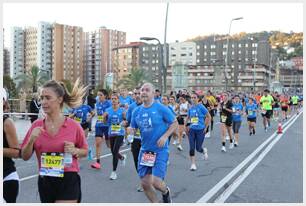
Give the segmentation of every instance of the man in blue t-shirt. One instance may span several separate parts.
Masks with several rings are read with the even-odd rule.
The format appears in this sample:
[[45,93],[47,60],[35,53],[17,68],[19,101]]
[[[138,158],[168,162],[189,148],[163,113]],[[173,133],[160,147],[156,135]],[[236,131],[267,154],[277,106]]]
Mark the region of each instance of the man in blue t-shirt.
[[131,132],[134,133],[136,129],[140,129],[141,141],[141,148],[138,161],[138,174],[140,177],[142,186],[146,195],[151,202],[160,202],[153,188],[162,192],[163,202],[166,203],[171,203],[170,189],[166,185],[164,179],[166,174],[168,157],[169,155],[169,143],[168,138],[176,129],[178,125],[175,117],[168,108],[161,104],[154,101],[154,86],[150,83],[145,83],[140,90],[143,103],[144,104],[136,108],[132,114],[131,125]]

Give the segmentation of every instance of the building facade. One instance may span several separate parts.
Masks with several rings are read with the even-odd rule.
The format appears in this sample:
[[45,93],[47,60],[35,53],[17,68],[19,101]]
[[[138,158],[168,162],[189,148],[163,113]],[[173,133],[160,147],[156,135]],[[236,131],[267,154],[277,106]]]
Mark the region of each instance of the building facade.
[[11,30],[11,37],[10,50],[11,54],[10,63],[10,69],[11,67],[10,74],[11,78],[15,78],[17,76],[21,73],[25,73],[24,54],[24,33],[22,28],[20,27],[13,27]]
[[74,82],[79,78],[83,84],[83,52],[84,48],[83,44],[84,40],[84,35],[83,30],[81,27],[65,25],[54,23],[52,27],[52,79],[59,80],[68,80]]
[[194,42],[177,42],[173,43],[170,43],[169,46],[169,65],[171,66],[177,63],[188,65],[196,65],[196,43]]
[[46,72],[50,79],[52,78],[52,24],[51,24],[47,22],[39,22],[37,32],[37,65],[40,70]]
[[37,66],[37,28],[33,27],[29,27],[24,29],[24,63],[26,72],[30,72],[32,67],[35,65]]
[[5,48],[4,47],[3,54],[3,75],[11,76],[10,75],[10,54],[9,49]]
[[140,46],[144,46],[144,43],[140,42],[132,42],[130,43],[113,49],[113,54],[112,52],[113,57],[114,71],[115,75],[114,76],[114,87],[118,89],[119,85],[115,85],[123,78],[123,76],[130,74],[131,69],[137,68],[136,69],[140,68],[140,59],[139,61]]

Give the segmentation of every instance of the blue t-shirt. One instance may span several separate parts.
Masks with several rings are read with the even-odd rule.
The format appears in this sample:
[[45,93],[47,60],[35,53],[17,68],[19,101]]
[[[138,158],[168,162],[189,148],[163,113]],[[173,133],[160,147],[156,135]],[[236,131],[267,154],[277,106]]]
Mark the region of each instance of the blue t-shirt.
[[253,103],[254,104],[247,104],[246,107],[246,111],[248,115],[248,118],[256,118],[256,115],[257,105]]
[[137,103],[135,102],[133,103],[129,106],[129,107],[127,111],[127,113],[126,117],[129,125],[130,125],[132,116],[132,114],[135,109],[136,108],[142,104],[137,105]]
[[168,106],[168,107],[173,114],[174,115],[176,116],[176,114],[172,107],[169,105]]
[[123,126],[122,125],[124,109],[119,107],[116,112],[112,107],[108,107],[105,112],[107,112],[108,116],[107,119],[107,123],[109,127],[109,136],[123,136],[125,135],[125,131]]
[[96,127],[106,127],[108,126],[107,123],[103,123],[103,116],[102,118],[103,113],[107,110],[106,109],[112,106],[111,101],[107,100],[106,100],[102,102],[100,102],[100,101],[95,104],[95,107],[97,115]]
[[233,122],[240,122],[242,121],[240,112],[243,111],[243,106],[240,102],[238,103],[233,103],[233,107],[231,107],[235,109],[235,112],[232,113],[232,118]]
[[189,125],[190,129],[198,130],[205,129],[204,119],[208,111],[204,105],[202,104],[196,104],[198,105],[193,105],[189,108],[188,112],[188,116],[190,119],[191,124]]
[[168,144],[169,146],[169,142],[168,140],[164,147],[159,148],[157,144],[158,141],[162,136],[168,129],[170,124],[171,124],[175,121],[175,117],[169,109],[165,106],[158,102],[154,102],[149,108],[146,108],[142,105],[137,107],[132,114],[131,127],[135,129],[139,128],[141,136],[141,151],[164,152],[162,151],[169,152]]
[[75,117],[74,117],[76,121],[80,123],[81,124],[83,124],[87,122],[87,117],[92,110],[92,108],[88,105],[83,104],[83,105],[80,106],[80,107],[73,109],[72,113],[73,113]]
[[119,96],[119,98],[120,106],[123,107],[127,104],[128,105],[132,104],[132,98],[129,96],[128,96],[124,98],[123,96]]

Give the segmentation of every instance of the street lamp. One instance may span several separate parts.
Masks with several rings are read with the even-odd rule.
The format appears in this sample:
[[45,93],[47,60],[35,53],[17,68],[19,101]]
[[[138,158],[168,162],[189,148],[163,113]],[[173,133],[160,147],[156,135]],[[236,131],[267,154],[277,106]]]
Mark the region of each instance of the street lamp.
[[159,48],[159,71],[158,80],[161,85],[160,84],[161,92],[166,91],[166,86],[163,91],[163,84],[165,87],[166,81],[166,80],[165,78],[163,82],[162,79],[162,73],[165,72],[163,61],[163,50],[160,40],[156,38],[152,37],[141,37],[140,40],[149,41],[156,40],[158,42]]
[[240,20],[244,18],[242,17],[237,17],[239,18],[235,18],[231,19],[229,27],[229,31],[227,37],[227,47],[226,51],[225,64],[224,74],[225,78],[225,90],[227,91],[228,82],[227,75],[227,71],[226,71],[228,67],[228,59],[229,43],[229,39],[231,27],[233,21]]

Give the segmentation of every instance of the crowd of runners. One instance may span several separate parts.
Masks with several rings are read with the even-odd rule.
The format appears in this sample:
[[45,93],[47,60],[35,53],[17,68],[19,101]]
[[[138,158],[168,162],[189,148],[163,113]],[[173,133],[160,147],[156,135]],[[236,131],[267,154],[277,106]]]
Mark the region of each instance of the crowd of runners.
[[[212,130],[221,130],[220,147],[220,153],[239,146],[239,133],[242,122],[246,119],[250,136],[256,134],[256,125],[260,119],[266,132],[270,129],[271,121],[283,122],[287,120],[290,115],[298,114],[303,104],[303,97],[295,94],[291,95],[274,92],[267,90],[256,92],[235,92],[191,91],[183,90],[164,95],[150,83],[146,83],[130,92],[126,89],[110,93],[103,89],[98,90],[97,94],[93,101],[86,98],[86,88],[80,86],[77,80],[70,94],[62,83],[53,80],[48,82],[43,86],[39,95],[41,107],[44,115],[33,122],[21,145],[18,144],[16,130],[13,122],[8,115],[3,115],[3,165],[3,197],[6,202],[16,202],[19,188],[19,178],[12,158],[21,158],[26,161],[30,159],[35,151],[38,164],[38,189],[41,202],[81,202],[81,184],[79,158],[89,156],[88,141],[89,132],[94,133],[95,139],[95,158],[88,166],[95,170],[111,166],[101,162],[102,146],[105,143],[112,156],[112,171],[108,179],[115,181],[118,176],[117,171],[119,162],[125,166],[127,156],[120,153],[120,148],[125,144],[130,145],[136,172],[140,179],[137,191],[144,193],[150,202],[161,202],[168,203],[172,202],[170,188],[166,183],[165,178],[171,154],[169,148],[171,144],[181,152],[189,151],[190,162],[186,163],[191,171],[197,171],[196,150],[203,160],[208,160],[208,149],[205,145],[204,139],[213,137]],[[9,105],[3,89],[4,112],[9,112]],[[190,148],[183,148],[182,141],[188,141]],[[161,201],[156,192],[156,191],[161,192]],[[217,121],[221,125],[215,126]],[[226,147],[227,140],[230,144]]]

